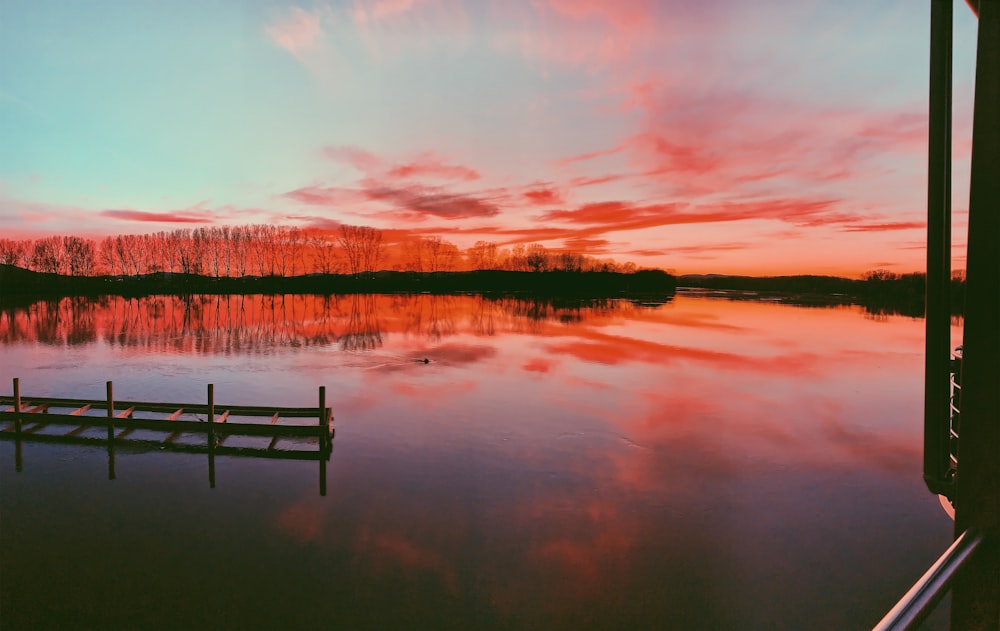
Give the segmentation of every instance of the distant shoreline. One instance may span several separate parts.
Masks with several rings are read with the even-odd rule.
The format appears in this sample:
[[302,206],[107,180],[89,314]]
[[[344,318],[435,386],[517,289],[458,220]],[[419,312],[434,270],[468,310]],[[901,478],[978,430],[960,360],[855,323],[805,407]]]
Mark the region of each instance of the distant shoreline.
[[[802,275],[762,277],[715,275],[681,275],[677,279],[679,293],[699,293],[721,298],[781,302],[806,306],[823,306],[841,304],[853,304],[862,306],[871,314],[898,314],[916,317],[924,317],[926,280],[924,274],[914,273],[886,279],[879,278],[853,279],[832,276]],[[952,315],[963,314],[965,285],[964,280],[952,279],[950,291]]]
[[[728,299],[770,301],[808,306],[860,304],[873,314],[894,313],[923,318],[925,282],[923,274],[911,274],[891,279],[852,279],[829,276],[803,275],[764,277],[716,275],[673,275],[661,270],[641,270],[634,272],[603,272],[478,270],[457,272],[421,272],[387,271],[359,274],[313,274],[293,277],[273,276],[220,277],[164,272],[134,276],[73,276],[36,272],[9,265],[0,265],[0,300],[84,296],[117,295],[128,296],[212,294],[318,294],[336,295],[359,294],[478,294],[486,296],[522,296],[532,298],[615,298],[673,297],[678,291]],[[961,315],[964,299],[964,281],[952,280],[952,314]]]
[[114,295],[137,296],[171,294],[322,294],[405,293],[458,294],[466,293],[593,298],[657,296],[672,296],[676,288],[676,277],[661,270],[641,270],[629,273],[588,271],[584,272],[556,271],[534,272],[495,270],[481,270],[457,272],[409,272],[387,271],[359,274],[315,274],[288,277],[276,276],[215,277],[200,275],[161,272],[136,276],[71,276],[36,272],[8,265],[0,265],[0,297],[17,296],[21,298]]

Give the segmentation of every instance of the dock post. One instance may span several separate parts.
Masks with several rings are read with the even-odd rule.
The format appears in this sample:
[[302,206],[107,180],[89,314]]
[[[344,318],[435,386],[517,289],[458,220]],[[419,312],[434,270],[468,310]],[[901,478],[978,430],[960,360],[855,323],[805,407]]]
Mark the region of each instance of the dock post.
[[214,434],[214,384],[208,384],[207,390],[208,404],[208,416],[209,430],[210,434]]
[[[23,466],[21,434],[22,424],[20,417],[15,417],[15,424],[16,443],[15,450],[15,464],[16,472],[21,473]],[[21,409],[21,401],[19,383],[19,378],[13,378],[14,413],[19,413]]]
[[208,406],[208,414],[207,418],[208,424],[207,440],[209,463],[209,476],[210,488],[215,489],[215,464],[214,459],[215,453],[214,418],[214,384],[208,384],[207,388]]
[[327,448],[327,440],[326,436],[328,432],[328,426],[326,422],[327,418],[326,413],[326,393],[325,386],[319,386],[319,425],[323,430],[319,437],[320,450],[322,451]]
[[109,422],[107,431],[108,447],[108,476],[109,480],[115,480],[114,455],[114,409],[113,386],[112,381],[106,381],[107,408],[107,414]]
[[[14,411],[18,415],[21,411],[21,400],[19,384],[19,378],[13,378]],[[22,427],[22,422],[19,416],[15,418],[15,432],[19,438]]]

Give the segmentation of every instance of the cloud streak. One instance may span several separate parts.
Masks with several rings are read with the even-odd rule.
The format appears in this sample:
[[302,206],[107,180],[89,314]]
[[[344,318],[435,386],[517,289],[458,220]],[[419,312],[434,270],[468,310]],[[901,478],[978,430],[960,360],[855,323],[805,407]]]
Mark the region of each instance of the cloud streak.
[[212,213],[193,213],[189,211],[165,212],[156,212],[132,210],[105,210],[100,213],[101,216],[116,219],[135,222],[170,223],[211,223],[216,219]]
[[387,203],[395,208],[394,216],[404,219],[417,220],[430,216],[449,220],[491,217],[500,214],[500,208],[487,200],[473,196],[446,192],[442,189],[414,185],[405,187],[372,186],[363,192],[369,199]]

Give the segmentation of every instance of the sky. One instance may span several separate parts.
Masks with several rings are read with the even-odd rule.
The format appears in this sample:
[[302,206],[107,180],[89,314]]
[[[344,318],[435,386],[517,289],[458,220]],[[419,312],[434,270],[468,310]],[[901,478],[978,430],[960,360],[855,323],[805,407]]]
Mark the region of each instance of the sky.
[[[687,0],[402,0],[289,2],[256,0],[0,0],[0,237],[29,238],[67,233],[96,238],[205,226],[268,223],[335,230],[341,223],[380,227],[389,242],[435,235],[465,248],[482,239],[508,246],[531,243],[686,273],[859,275],[876,267],[898,272],[923,270],[925,253],[929,1]],[[963,269],[977,22],[962,0],[956,0],[954,40],[954,267]]]

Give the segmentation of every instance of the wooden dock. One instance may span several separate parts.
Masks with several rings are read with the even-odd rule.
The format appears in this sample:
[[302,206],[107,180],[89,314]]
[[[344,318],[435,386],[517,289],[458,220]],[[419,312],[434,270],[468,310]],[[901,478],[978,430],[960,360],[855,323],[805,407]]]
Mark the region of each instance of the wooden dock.
[[[207,384],[207,403],[173,403],[142,401],[114,401],[112,381],[106,382],[106,399],[88,399],[21,396],[19,379],[14,378],[12,396],[0,396],[0,440],[16,440],[16,469],[22,470],[22,442],[40,442],[107,447],[109,456],[109,479],[114,479],[114,451],[116,446],[142,450],[207,454],[209,458],[209,479],[211,488],[215,486],[215,456],[221,456],[320,461],[320,494],[326,495],[326,463],[330,458],[334,433],[332,409],[326,405],[325,386],[319,386],[317,406],[313,407],[216,405],[213,384]],[[256,437],[263,441],[270,440],[266,446],[224,445],[226,440],[233,436]],[[279,448],[279,441],[290,438],[296,448]],[[312,444],[314,438],[318,449],[301,449],[302,443]],[[106,436],[94,436],[95,429],[106,428]]]

